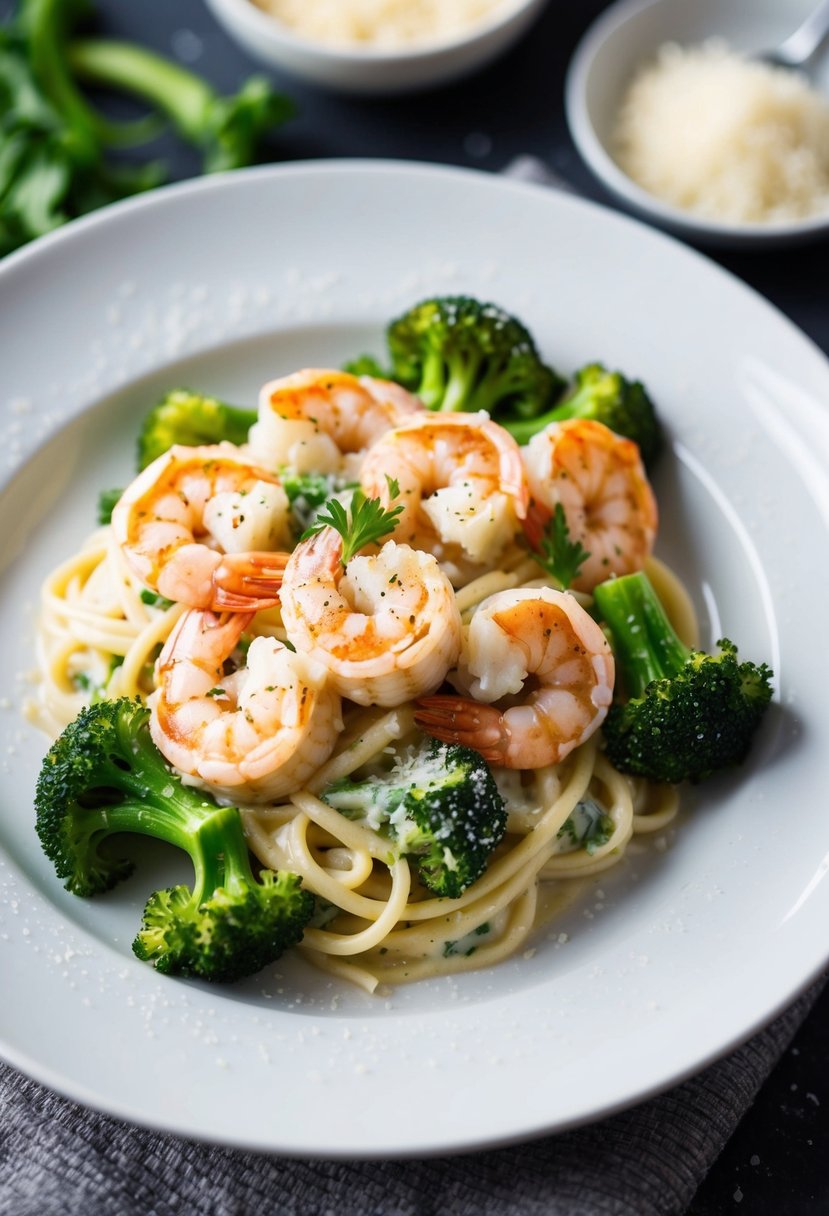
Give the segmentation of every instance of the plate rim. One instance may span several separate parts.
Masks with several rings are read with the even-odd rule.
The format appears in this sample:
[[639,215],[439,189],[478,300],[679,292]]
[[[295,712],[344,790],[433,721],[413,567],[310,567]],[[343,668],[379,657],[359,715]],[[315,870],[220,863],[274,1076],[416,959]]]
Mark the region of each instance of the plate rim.
[[[99,226],[126,223],[135,211],[160,207],[165,199],[233,188],[242,177],[278,178],[308,175],[385,173],[480,180],[489,188],[549,196],[551,188],[464,168],[436,166],[415,162],[364,159],[311,161],[275,166],[266,166],[174,184],[136,199],[130,199],[83,218],[9,256],[0,266],[0,291],[12,273],[58,253],[65,245]],[[728,1054],[769,1023],[805,991],[826,966],[824,956],[794,990],[790,990],[770,1009],[758,1015],[754,1022],[707,1054],[648,1088],[568,1120],[515,1130],[498,1137],[458,1136],[447,1151],[458,1152],[513,1144],[596,1121],[664,1092]],[[275,1147],[271,1136],[259,1141],[229,1139],[225,1136],[182,1130],[181,1124],[163,1117],[146,1118],[88,1092],[77,1084],[64,1085],[54,1071],[0,1040],[0,1054],[13,1066],[67,1098],[112,1117],[151,1129],[208,1143],[258,1151],[287,1151],[296,1156],[354,1158],[353,1145],[340,1149],[326,1145],[323,1153]],[[643,223],[590,200],[575,199],[554,191],[558,205],[583,211],[586,207],[600,214],[603,221],[647,231],[649,239],[666,244],[674,253],[704,264],[707,271],[723,276],[753,298],[753,306],[762,306],[802,344],[808,344],[821,363],[829,385],[829,360],[818,344],[761,293],[697,251]],[[431,1147],[365,1150],[359,1156],[368,1159],[446,1154],[447,1145],[434,1143]],[[0,856],[24,884],[31,881],[4,848]],[[52,433],[26,451],[26,465],[42,447],[55,441]],[[88,410],[94,401],[86,401],[67,413],[66,423]],[[0,491],[17,476],[19,469],[0,474]],[[73,930],[83,935],[87,931],[77,924]]]

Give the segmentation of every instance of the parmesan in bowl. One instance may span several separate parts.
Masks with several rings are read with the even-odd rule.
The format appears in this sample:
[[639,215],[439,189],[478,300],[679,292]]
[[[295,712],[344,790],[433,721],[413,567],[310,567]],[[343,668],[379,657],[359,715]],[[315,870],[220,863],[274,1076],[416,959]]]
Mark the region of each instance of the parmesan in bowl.
[[258,7],[272,15],[298,34],[309,39],[340,45],[405,48],[419,44],[456,38],[488,19],[504,6],[504,0],[254,0]]
[[637,72],[622,101],[614,138],[614,152],[621,169],[644,189],[675,206],[715,220],[768,223],[795,220],[829,211],[829,101],[809,85],[807,78],[799,73],[749,60],[730,51],[723,41],[713,40],[686,49],[671,43],[662,46],[654,60]]
[[467,76],[504,53],[531,25],[549,0],[206,0],[217,18],[248,52],[265,63],[332,90],[369,95],[386,95],[430,88]]
[[576,146],[590,170],[618,203],[644,218],[699,245],[752,249],[791,245],[829,236],[829,43],[810,59],[808,77],[787,69],[773,69],[762,62],[762,54],[784,43],[814,10],[814,0],[619,0],[601,13],[579,43],[568,70],[565,93],[567,121]]

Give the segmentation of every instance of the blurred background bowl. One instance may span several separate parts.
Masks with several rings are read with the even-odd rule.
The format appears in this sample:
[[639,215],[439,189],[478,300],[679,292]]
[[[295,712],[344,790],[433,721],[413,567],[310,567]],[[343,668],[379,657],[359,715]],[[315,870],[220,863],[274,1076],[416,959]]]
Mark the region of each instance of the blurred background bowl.
[[[829,213],[783,223],[747,223],[721,222],[692,214],[655,197],[631,180],[616,163],[611,152],[613,133],[622,97],[638,68],[653,57],[665,42],[694,45],[713,37],[725,40],[733,51],[752,53],[773,49],[798,27],[814,8],[817,0],[624,0],[608,9],[588,30],[577,47],[568,72],[565,94],[567,120],[573,140],[584,161],[615,200],[634,213],[693,242],[711,246],[738,248],[774,247],[829,235]],[[829,95],[829,53],[825,49],[810,66],[809,75],[815,87]]]
[[264,63],[331,90],[366,95],[388,95],[413,91],[448,83],[482,67],[506,51],[530,26],[549,0],[505,0],[492,17],[471,27],[469,31],[452,39],[419,44],[411,49],[385,49],[329,44],[305,39],[248,0],[207,0],[210,8],[223,26],[249,53]]

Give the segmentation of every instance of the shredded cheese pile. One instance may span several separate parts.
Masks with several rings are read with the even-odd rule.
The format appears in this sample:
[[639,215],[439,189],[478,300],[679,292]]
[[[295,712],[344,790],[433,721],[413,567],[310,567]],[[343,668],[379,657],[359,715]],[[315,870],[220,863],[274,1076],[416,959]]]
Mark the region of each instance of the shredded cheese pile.
[[310,39],[327,43],[383,48],[406,47],[419,43],[446,40],[467,32],[472,26],[484,22],[505,0],[253,0],[257,5],[299,34]]
[[740,58],[718,40],[686,48],[669,43],[634,78],[620,108],[614,149],[617,162],[627,175],[652,194],[680,208],[711,219],[734,222],[786,222],[829,210],[829,101],[810,86],[804,75]]

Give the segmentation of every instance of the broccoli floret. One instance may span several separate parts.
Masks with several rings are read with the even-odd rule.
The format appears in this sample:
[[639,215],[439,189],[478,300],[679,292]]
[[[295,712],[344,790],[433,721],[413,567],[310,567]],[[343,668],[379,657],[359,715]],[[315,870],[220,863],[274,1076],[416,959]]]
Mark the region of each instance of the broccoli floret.
[[486,411],[503,424],[541,414],[564,384],[554,371],[542,362],[530,333],[520,321],[492,303],[484,303],[467,296],[445,296],[423,301],[389,324],[386,335],[394,379],[419,396],[429,409],[444,411]]
[[640,572],[600,583],[593,591],[598,612],[610,631],[614,651],[630,700],[613,702],[603,727],[608,756],[617,769],[673,784],[686,779],[698,782],[717,770],[737,765],[745,759],[755,732],[771,698],[772,670],[765,664],[737,661],[737,648],[726,638],[717,643],[721,653],[713,655],[686,647],[676,635],[647,576]]
[[153,893],[146,905],[141,928],[133,944],[134,953],[161,972],[226,982],[254,974],[299,941],[315,906],[312,894],[302,889],[298,875],[264,870],[258,880],[253,875],[239,812],[235,807],[220,807],[202,791],[184,785],[169,769],[153,744],[148,727],[149,711],[137,701],[123,699],[99,702],[84,710],[60,735],[45,758],[36,788],[37,830],[42,846],[68,890],[83,897],[108,890],[133,870],[131,861],[111,850],[108,838],[119,833],[140,833],[166,841],[188,852],[196,872],[192,890],[184,884]]
[[637,443],[646,467],[651,468],[661,449],[663,440],[660,425],[652,402],[641,382],[628,380],[621,372],[610,372],[601,363],[592,363],[576,372],[572,389],[554,406],[541,416],[504,423],[519,443],[524,445],[538,432],[551,423],[574,418],[594,420],[602,423],[616,433]]
[[325,802],[349,817],[365,821],[370,828],[387,830],[401,852],[414,858],[422,883],[436,895],[457,898],[485,871],[490,855],[506,833],[507,809],[485,760],[476,751],[459,745],[446,745],[430,739],[397,763],[389,772],[363,781],[344,779],[332,784],[321,794]]
[[219,443],[224,440],[239,445],[246,442],[250,428],[257,421],[257,412],[227,404],[215,398],[202,395],[183,388],[168,391],[145,417],[138,443],[138,463],[141,470],[175,444],[190,446]]
[[367,376],[383,380],[394,378],[389,369],[383,367],[375,357],[369,354],[363,354],[347,362],[342,366],[344,371],[356,376]]

